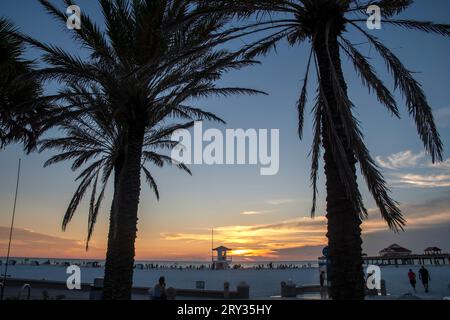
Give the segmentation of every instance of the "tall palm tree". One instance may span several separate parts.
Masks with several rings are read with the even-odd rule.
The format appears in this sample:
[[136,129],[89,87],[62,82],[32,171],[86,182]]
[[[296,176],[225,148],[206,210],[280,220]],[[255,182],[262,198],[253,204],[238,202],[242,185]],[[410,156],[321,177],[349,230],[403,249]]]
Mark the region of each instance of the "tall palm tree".
[[[78,95],[85,98],[90,95],[101,97],[106,103],[99,104],[101,109],[107,106],[115,127],[120,130],[120,167],[116,168],[115,190],[111,216],[114,217],[113,232],[108,241],[109,248],[106,261],[103,295],[105,299],[130,299],[131,291],[140,193],[142,161],[145,151],[147,133],[156,125],[155,119],[161,119],[170,113],[180,114],[197,113],[199,109],[186,104],[194,98],[211,95],[248,94],[260,93],[259,91],[242,88],[217,88],[215,82],[225,72],[254,64],[252,59],[238,59],[238,54],[222,50],[212,50],[213,34],[218,33],[226,20],[219,15],[202,16],[188,24],[180,23],[196,7],[193,1],[181,0],[152,1],[98,0],[105,20],[105,32],[86,15],[81,18],[81,29],[72,31],[73,36],[91,55],[85,60],[60,48],[45,44],[24,35],[26,41],[44,51],[43,60],[49,66],[34,72],[42,78],[56,80],[70,87],[82,87]],[[45,9],[59,21],[65,24],[65,14],[46,0],[39,0]],[[89,112],[96,111],[99,106],[83,105]],[[62,91],[61,98],[68,96]],[[64,4],[68,5],[72,2],[67,0]]]
[[26,60],[22,58],[25,50],[25,44],[18,35],[18,32],[11,22],[4,18],[0,18],[0,150],[7,144],[14,142],[19,142],[23,143],[27,151],[31,151],[35,146],[36,139],[43,132],[43,120],[49,117],[49,109],[44,99],[40,99],[42,92],[42,87],[39,79],[30,75],[33,66],[31,61]]
[[346,38],[351,29],[362,34],[385,62],[395,82],[395,88],[400,90],[406,103],[407,110],[416,123],[418,133],[433,162],[442,160],[443,146],[434,122],[432,110],[420,85],[396,55],[360,24],[367,21],[366,11],[369,5],[378,5],[383,15],[383,27],[394,26],[408,30],[439,34],[446,37],[450,37],[450,25],[399,19],[394,18],[413,4],[413,0],[388,0],[372,1],[338,0],[208,0],[209,8],[202,13],[218,12],[247,20],[256,16],[256,22],[230,29],[221,35],[221,41],[263,32],[264,36],[244,47],[242,51],[246,58],[253,58],[258,55],[267,53],[281,41],[286,40],[292,46],[307,42],[311,45],[305,78],[298,102],[298,122],[300,139],[303,131],[304,113],[307,100],[307,84],[311,67],[317,72],[318,80],[317,94],[313,108],[314,116],[314,138],[312,148],[312,165],[311,180],[314,191],[312,217],[316,209],[316,185],[320,154],[323,148],[326,181],[329,254],[330,266],[328,278],[331,283],[331,298],[336,299],[362,299],[364,295],[364,280],[362,264],[361,233],[361,224],[367,213],[358,187],[356,166],[357,162],[383,218],[394,232],[403,230],[405,223],[397,202],[391,198],[389,189],[380,171],[365,145],[358,121],[353,112],[354,106],[349,97],[341,63],[342,54],[349,57],[362,81],[369,91],[375,93],[379,101],[394,116],[399,117],[399,110],[392,94],[378,77],[375,69],[364,55]]

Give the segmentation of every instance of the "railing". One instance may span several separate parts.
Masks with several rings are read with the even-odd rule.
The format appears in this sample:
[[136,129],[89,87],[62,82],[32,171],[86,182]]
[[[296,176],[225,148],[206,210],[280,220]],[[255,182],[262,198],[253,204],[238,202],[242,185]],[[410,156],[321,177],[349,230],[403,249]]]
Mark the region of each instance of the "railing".
[[19,293],[18,299],[20,300],[22,296],[23,291],[26,290],[27,290],[27,296],[26,300],[30,300],[31,294],[31,285],[27,283],[28,284],[24,284],[21,289]]
[[232,262],[232,257],[214,257],[213,260],[213,262]]
[[225,257],[227,258],[219,257],[214,257],[213,262],[233,262],[233,258],[231,257]]

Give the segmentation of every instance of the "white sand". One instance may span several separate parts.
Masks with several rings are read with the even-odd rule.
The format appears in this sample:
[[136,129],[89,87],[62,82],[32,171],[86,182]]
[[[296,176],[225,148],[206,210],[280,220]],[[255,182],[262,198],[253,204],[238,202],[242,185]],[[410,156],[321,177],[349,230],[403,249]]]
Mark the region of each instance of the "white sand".
[[[222,290],[224,282],[229,281],[232,290],[235,290],[237,284],[244,281],[250,285],[250,294],[252,298],[267,298],[280,295],[280,282],[291,280],[298,285],[318,284],[319,273],[317,268],[311,269],[281,270],[165,270],[134,270],[134,286],[145,286],[150,287],[154,285],[160,276],[165,276],[167,285],[177,288],[195,288],[195,281],[205,281],[207,289]],[[18,265],[9,267],[8,272],[13,278],[32,279],[41,279],[63,281],[67,280],[66,268],[59,266],[37,266]],[[441,299],[445,296],[450,296],[449,286],[450,282],[450,266],[427,266],[431,276],[430,293],[426,295],[419,280],[417,284],[417,295],[423,298]],[[393,267],[382,267],[382,278],[386,280],[387,292],[394,296],[398,296],[408,293],[413,293],[408,281],[407,273],[410,266]],[[82,283],[92,283],[94,278],[103,276],[103,268],[81,268]],[[419,267],[415,265],[412,269],[417,273]]]

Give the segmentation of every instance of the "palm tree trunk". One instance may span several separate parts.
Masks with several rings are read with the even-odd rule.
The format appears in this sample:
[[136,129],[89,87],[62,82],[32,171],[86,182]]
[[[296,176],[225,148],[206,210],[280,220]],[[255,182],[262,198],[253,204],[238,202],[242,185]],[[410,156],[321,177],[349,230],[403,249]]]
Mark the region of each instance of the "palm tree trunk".
[[[322,135],[324,151],[325,174],[326,178],[328,231],[327,235],[329,247],[329,262],[328,279],[330,283],[330,295],[333,300],[359,300],[364,299],[364,280],[362,255],[361,222],[359,212],[345,191],[345,187],[338,174],[338,170],[331,148],[331,142],[326,134],[329,120],[323,115],[322,120]],[[333,89],[331,67],[335,68],[342,88],[347,94],[347,87],[343,76],[338,43],[336,34],[330,33],[328,37],[328,49],[326,45],[327,40],[325,27],[314,41],[314,48],[317,58],[322,88],[330,108],[334,125],[346,151],[348,161],[353,171],[352,179],[356,182],[356,160],[352,150],[348,147],[348,142],[345,136],[342,121],[339,115],[336,98]],[[332,65],[328,53],[330,53]]]
[[[115,239],[116,229],[116,223],[117,219],[116,217],[117,211],[113,209],[115,208],[118,197],[117,195],[117,191],[119,187],[118,185],[120,176],[124,163],[124,156],[121,150],[119,154],[115,160],[114,169],[114,182],[113,180],[114,188],[112,202],[110,210],[110,219],[109,224],[108,239],[106,257],[106,264],[109,264],[112,256],[113,251],[113,240]],[[111,291],[111,288],[107,289]]]
[[118,175],[119,181],[115,186],[114,197],[110,221],[110,232],[108,242],[108,247],[107,258],[105,266],[105,274],[103,294],[103,299],[109,299],[122,300],[131,299],[131,291],[132,285],[135,250],[135,241],[137,232],[138,210],[140,191],[140,182],[141,160],[144,135],[144,127],[137,123],[133,123],[128,126],[128,131],[126,151],[122,169]]

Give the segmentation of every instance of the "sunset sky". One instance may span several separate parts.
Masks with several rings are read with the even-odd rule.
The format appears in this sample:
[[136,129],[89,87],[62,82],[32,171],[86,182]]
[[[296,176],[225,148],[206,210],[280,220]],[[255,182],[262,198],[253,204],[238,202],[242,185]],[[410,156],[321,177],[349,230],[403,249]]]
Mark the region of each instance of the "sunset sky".
[[[307,111],[304,141],[298,140],[296,103],[306,67],[308,48],[280,45],[277,50],[261,60],[261,65],[228,74],[219,82],[225,86],[244,86],[266,91],[270,96],[211,98],[200,101],[200,106],[227,120],[227,125],[203,124],[205,128],[214,127],[221,130],[239,128],[280,129],[280,170],[276,176],[261,176],[258,166],[248,165],[220,166],[192,165],[193,177],[173,168],[152,168],[160,189],[161,198],[159,203],[146,184],[142,186],[136,255],[138,259],[171,260],[205,260],[210,257],[211,229],[214,228],[214,244],[230,246],[238,260],[282,260],[317,259],[326,241],[324,175],[322,170],[320,176],[318,215],[315,219],[309,218],[312,194],[309,181],[310,167],[309,153],[312,139],[312,117]],[[402,111],[402,120],[394,119],[361,84],[348,60],[344,58],[344,70],[348,83],[350,96],[356,106],[368,146],[390,184],[408,222],[406,233],[394,234],[386,229],[361,177],[359,181],[369,212],[369,219],[363,223],[364,252],[372,254],[395,242],[418,253],[433,245],[450,252],[450,84],[450,41],[440,37],[383,26],[382,30],[371,31],[388,45],[416,75],[423,86],[436,115],[436,121],[445,146],[445,163],[433,165],[425,153],[399,93],[395,93]],[[0,256],[5,255],[13,202],[18,157],[22,157],[22,176],[11,256],[92,258],[104,259],[111,191],[105,199],[89,252],[84,250],[87,227],[87,200],[81,206],[65,233],[61,231],[62,217],[77,185],[68,163],[42,168],[51,153],[23,155],[20,145],[13,145],[0,152]],[[46,14],[36,1],[22,0],[1,0],[0,15],[10,18],[21,30],[44,42],[56,44],[82,56],[86,53],[74,43],[64,28]],[[446,0],[420,1],[404,16],[445,23],[450,23],[450,2]],[[362,45],[360,50],[372,58],[381,78],[392,88],[392,83],[382,62],[370,47]],[[102,26],[103,21],[95,1],[79,0],[80,7]],[[29,50],[27,58],[38,58],[38,51]],[[314,97],[314,81],[311,81],[310,98]],[[46,89],[50,92],[57,88],[54,83]],[[349,37],[357,43],[360,37]]]

